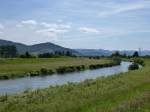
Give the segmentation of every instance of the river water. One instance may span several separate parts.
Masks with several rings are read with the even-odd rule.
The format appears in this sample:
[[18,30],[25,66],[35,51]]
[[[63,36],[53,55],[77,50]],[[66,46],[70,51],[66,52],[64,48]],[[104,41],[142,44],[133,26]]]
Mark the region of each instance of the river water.
[[12,94],[22,92],[28,89],[32,89],[45,88],[51,85],[53,86],[57,85],[61,85],[65,84],[69,82],[79,82],[83,81],[87,79],[96,79],[97,77],[104,76],[108,76],[128,71],[128,68],[131,63],[132,62],[121,62],[121,65],[112,67],[97,69],[93,70],[89,70],[78,72],[68,73],[61,75],[56,74],[48,76],[43,77],[39,76],[33,77],[27,77],[15,79],[5,80],[1,80],[0,83],[0,95],[8,94]]

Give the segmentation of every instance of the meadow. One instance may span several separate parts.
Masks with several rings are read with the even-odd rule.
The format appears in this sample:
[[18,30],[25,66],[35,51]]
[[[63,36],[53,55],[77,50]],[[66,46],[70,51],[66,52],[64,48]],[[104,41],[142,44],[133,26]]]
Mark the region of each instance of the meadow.
[[85,66],[85,70],[89,65],[106,64],[112,63],[112,60],[110,59],[104,59],[106,58],[100,59],[93,59],[78,57],[59,57],[55,58],[14,58],[10,59],[4,58],[0,58],[0,79],[7,79],[19,77],[29,76],[30,74],[34,76],[35,75],[40,75],[34,72],[39,71],[45,72],[43,71],[48,70],[49,70],[49,72],[53,71],[55,72],[59,67],[74,66],[81,66],[81,65]]
[[87,80],[83,82],[79,83],[71,83],[61,86],[50,87],[45,89],[40,89],[33,91],[28,90],[23,93],[18,94],[14,95],[5,95],[0,97],[0,112],[149,112],[150,110],[150,59],[144,59],[145,63],[145,66],[141,69],[130,71],[126,73],[122,73],[107,77],[101,77],[94,80]]

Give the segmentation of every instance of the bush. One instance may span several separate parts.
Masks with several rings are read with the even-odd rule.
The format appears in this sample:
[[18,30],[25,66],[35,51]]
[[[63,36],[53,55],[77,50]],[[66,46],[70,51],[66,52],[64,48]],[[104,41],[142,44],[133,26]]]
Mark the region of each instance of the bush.
[[31,71],[33,72],[29,72],[29,76],[34,77],[35,76],[39,76],[40,72],[39,74],[39,71]]
[[74,67],[58,67],[60,68],[56,69],[56,72],[61,74],[69,72],[71,72],[75,71]]
[[145,65],[144,60],[143,60],[139,58],[134,58],[133,60],[134,62],[143,66]]
[[0,76],[1,81],[2,80],[6,80],[9,79],[9,76],[5,75],[4,75]]
[[48,70],[48,74],[50,75],[55,73],[54,72],[53,70]]
[[128,69],[131,70],[135,70],[139,69],[139,65],[136,63],[134,63],[130,65]]
[[82,69],[82,67],[80,66],[76,66],[76,70],[79,71],[83,70]]
[[41,68],[39,76],[40,75],[49,75],[54,74],[53,70],[44,68]]
[[45,68],[41,68],[40,73],[42,75],[47,75],[48,74],[48,70]]
[[121,58],[117,57],[113,58],[113,60],[116,65],[120,65],[121,61]]
[[84,70],[85,69],[85,65],[81,65],[82,70]]
[[0,102],[4,102],[7,101],[8,97],[8,95],[6,94],[0,97]]
[[85,66],[84,65],[80,65],[78,66],[72,66],[60,67],[56,69],[56,72],[60,74],[72,72],[84,70],[85,68]]

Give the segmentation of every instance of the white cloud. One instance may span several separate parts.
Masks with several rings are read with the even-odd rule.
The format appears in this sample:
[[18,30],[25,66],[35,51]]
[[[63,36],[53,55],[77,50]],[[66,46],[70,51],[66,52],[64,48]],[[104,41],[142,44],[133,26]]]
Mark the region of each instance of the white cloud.
[[42,36],[51,37],[57,37],[58,34],[65,33],[69,31],[65,29],[59,29],[51,28],[47,28],[49,29],[45,29],[37,30],[36,32],[37,34],[41,34]]
[[41,24],[40,22],[40,27],[41,25],[40,30],[37,30],[36,33],[39,34],[44,35],[42,36],[53,37],[57,37],[58,33],[59,34],[65,33],[69,31],[71,27],[71,24],[64,24],[50,23],[42,22]]
[[84,33],[92,33],[97,34],[101,32],[97,29],[95,28],[84,27],[80,27],[79,30],[80,31]]
[[16,27],[23,28],[30,28],[27,30],[31,30],[33,33],[46,37],[57,37],[58,33],[59,34],[65,33],[69,31],[71,27],[71,24],[70,23],[64,24],[60,23],[62,24],[58,23],[52,23],[42,22],[38,22],[35,20],[25,20],[27,21],[22,21],[21,23],[16,25]]
[[44,29],[42,30],[38,30],[35,32],[39,35],[45,36],[48,37],[56,37],[57,35],[55,31],[56,30],[48,29]]
[[36,20],[25,20],[20,23],[15,26],[18,27],[20,28],[23,27],[34,29],[38,24]]
[[41,25],[42,26],[46,28],[50,28],[51,27],[56,28],[57,26],[57,24],[52,24],[44,22],[42,22]]
[[63,24],[49,23],[43,22],[40,24],[44,27],[49,28],[53,28],[66,29],[70,29],[71,28],[71,24]]
[[4,29],[4,25],[0,23],[0,29]]
[[27,21],[22,21],[22,24],[27,25],[37,25],[37,22],[34,20],[25,20]]
[[99,17],[104,17],[114,15],[121,13],[132,11],[143,9],[145,9],[150,8],[150,1],[143,0],[145,1],[141,2],[131,3],[126,4],[128,3],[124,4],[115,4],[111,5],[110,9],[105,11],[103,11],[99,13]]

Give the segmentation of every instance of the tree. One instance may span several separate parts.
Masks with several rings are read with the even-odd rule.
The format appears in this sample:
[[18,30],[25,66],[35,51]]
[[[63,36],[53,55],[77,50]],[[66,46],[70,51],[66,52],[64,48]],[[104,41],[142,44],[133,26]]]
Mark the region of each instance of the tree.
[[53,57],[53,54],[51,53],[42,53],[44,54],[39,54],[38,57],[41,58],[49,58]]
[[139,57],[139,54],[136,50],[133,55],[133,57]]
[[66,56],[72,56],[72,53],[69,51],[67,51],[66,54]]
[[35,56],[30,54],[29,52],[25,52],[25,54],[20,55],[20,58],[35,58]]
[[122,55],[118,52],[120,51],[117,51],[115,52],[110,56],[115,57],[120,57]]
[[127,54],[125,53],[121,56],[125,58],[127,57]]
[[3,45],[1,46],[0,47],[0,57],[7,58],[12,58],[17,56],[17,50],[16,46],[12,45]]
[[26,58],[30,58],[32,56],[28,53],[30,52],[26,52],[25,54]]

